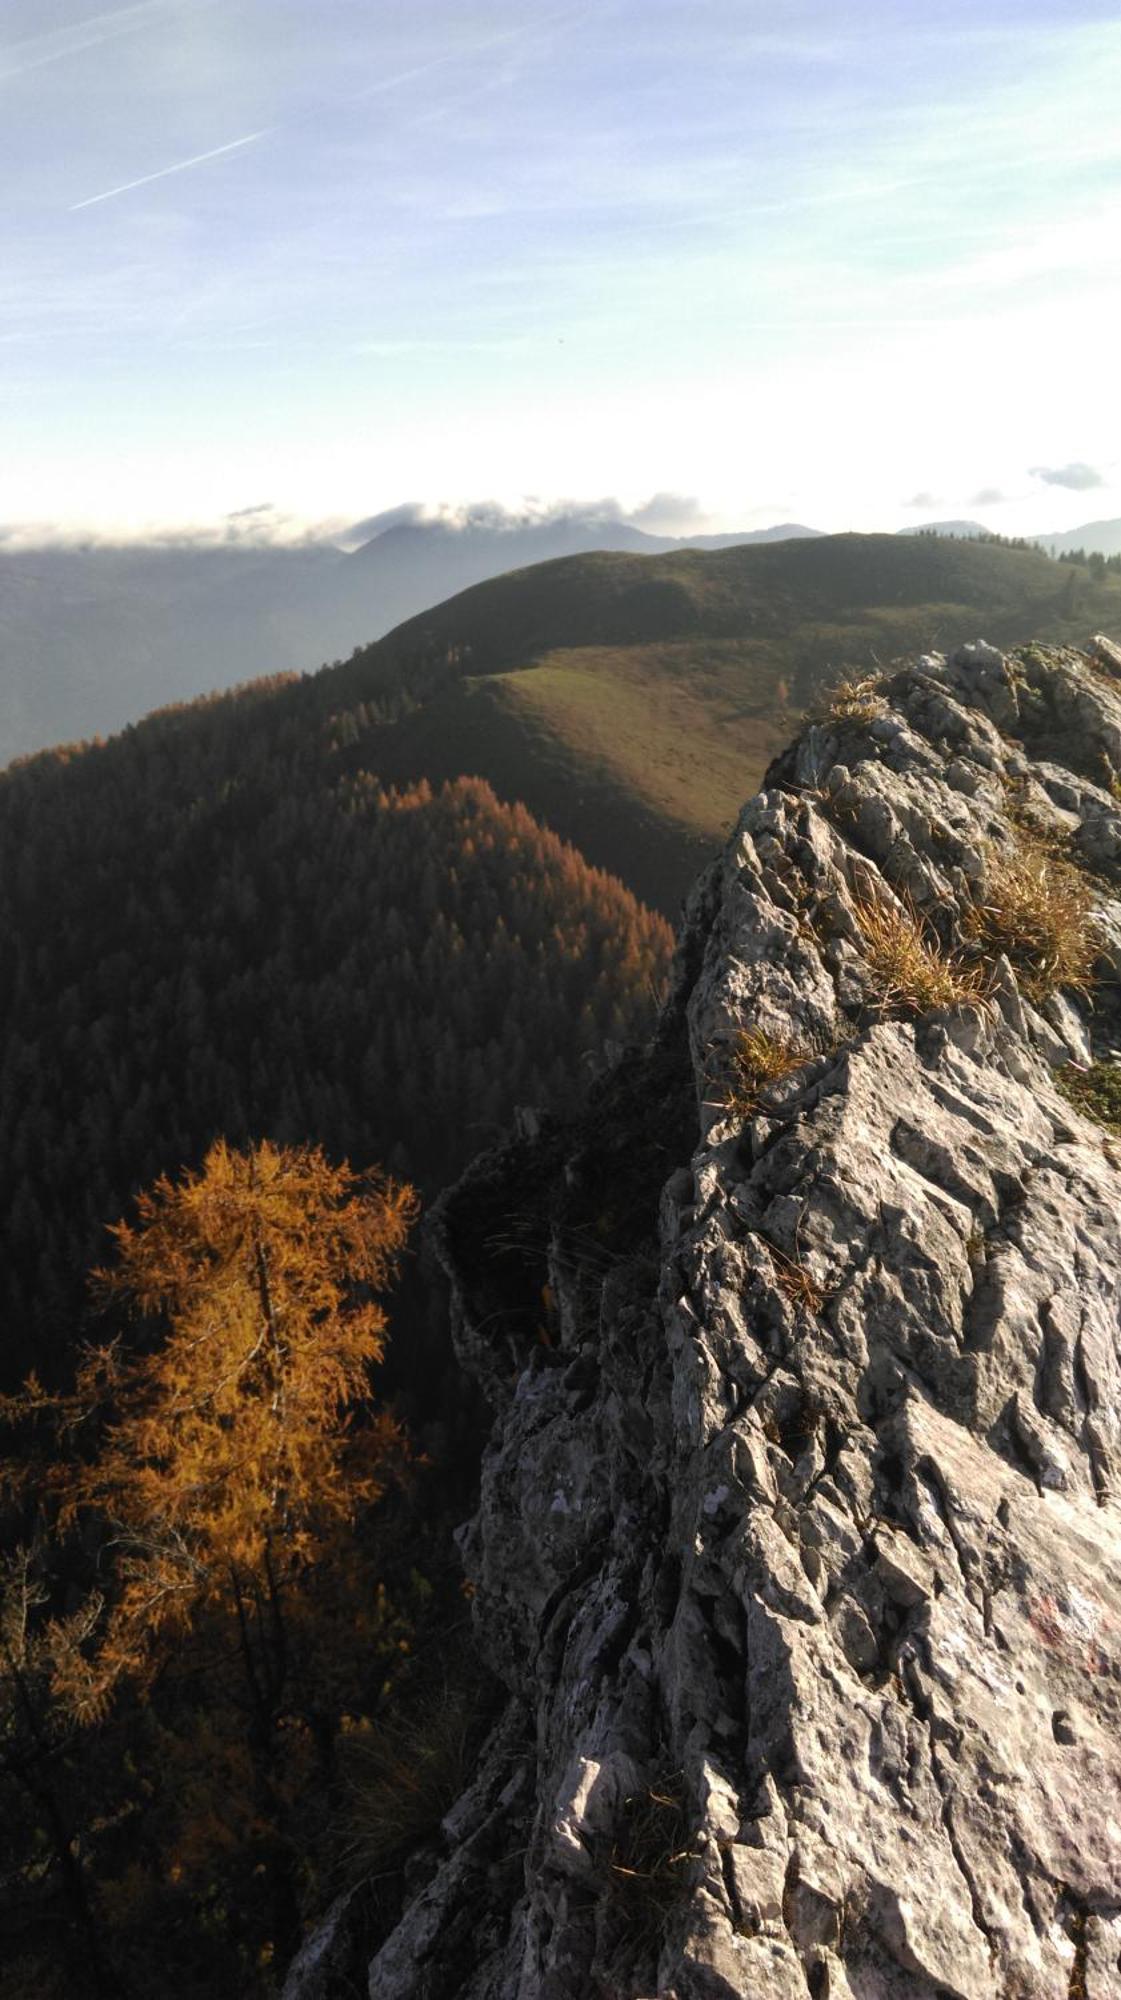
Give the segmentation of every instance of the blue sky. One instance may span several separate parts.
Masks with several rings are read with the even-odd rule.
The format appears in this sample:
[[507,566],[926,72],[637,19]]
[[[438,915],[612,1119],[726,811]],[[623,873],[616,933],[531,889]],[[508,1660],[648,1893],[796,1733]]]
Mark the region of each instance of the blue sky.
[[0,0],[0,521],[117,532],[210,522],[268,502],[290,523],[368,514],[400,502],[617,500],[631,508],[661,492],[666,524],[751,525],[784,517],[859,528],[965,513],[1005,530],[1042,529],[1121,512],[1121,412],[1115,364],[1121,292],[1121,15],[1094,0],[875,0],[875,4],[733,0],[161,0],[96,11],[73,0]]

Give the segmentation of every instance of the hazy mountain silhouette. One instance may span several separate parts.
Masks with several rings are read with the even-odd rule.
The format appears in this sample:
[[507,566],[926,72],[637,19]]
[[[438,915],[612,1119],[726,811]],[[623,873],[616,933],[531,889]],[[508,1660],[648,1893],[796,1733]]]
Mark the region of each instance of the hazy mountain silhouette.
[[1058,554],[1082,549],[1087,553],[1096,552],[1109,556],[1121,554],[1121,518],[1091,522],[1070,530],[1033,537],[1041,546]]
[[[1121,519],[1092,521],[1068,530],[1026,536],[1026,540],[1056,555],[1077,551],[1096,552],[1108,557],[1121,554]],[[934,534],[939,536],[984,539],[993,535],[994,530],[969,519],[952,519],[919,523],[897,531],[902,535]]]

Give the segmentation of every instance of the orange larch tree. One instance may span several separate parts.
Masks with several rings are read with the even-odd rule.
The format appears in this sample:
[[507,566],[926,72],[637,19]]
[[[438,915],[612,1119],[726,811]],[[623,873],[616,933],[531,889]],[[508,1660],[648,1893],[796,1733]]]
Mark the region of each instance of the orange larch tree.
[[[178,1718],[166,1750],[185,1775],[179,1830],[169,1828],[169,1864],[174,1870],[240,1825],[257,1858],[272,1910],[265,1925],[281,1957],[298,1941],[298,1846],[288,1834],[293,1798],[315,1784],[331,1790],[335,1742],[355,1681],[352,1655],[374,1658],[394,1614],[352,1530],[408,1462],[404,1437],[392,1419],[372,1406],[370,1371],[383,1353],[387,1319],[375,1295],[391,1280],[417,1209],[414,1191],[376,1172],[362,1177],[316,1150],[259,1143],[241,1152],[218,1140],[198,1171],[161,1179],[138,1200],[136,1222],[116,1224],[117,1261],[95,1277],[101,1294],[140,1316],[141,1340],[89,1352],[65,1408],[72,1444],[55,1468],[59,1534],[78,1527],[100,1546],[105,1606],[89,1645],[69,1647],[55,1676],[54,1697],[68,1713],[91,1721],[108,1714],[117,1692],[152,1690],[158,1712]],[[242,1759],[246,1782],[226,1793]]]
[[122,1676],[141,1681],[158,1671],[168,1647],[215,1610],[234,1616],[259,1726],[266,1727],[286,1669],[286,1602],[345,1526],[378,1496],[403,1463],[404,1442],[392,1420],[369,1409],[370,1368],[382,1355],[387,1320],[374,1295],[391,1279],[417,1208],[413,1191],[378,1174],[361,1177],[314,1149],[277,1147],[266,1141],[241,1152],[218,1140],[198,1171],[160,1180],[137,1201],[138,1221],[115,1225],[118,1261],[96,1278],[104,1298],[123,1301],[159,1331],[151,1346],[127,1353],[119,1342],[86,1356],[70,1404],[75,1423],[103,1425],[93,1452],[78,1451],[62,1469],[62,1527],[89,1513],[108,1527],[118,1580],[78,1700],[96,1709]]

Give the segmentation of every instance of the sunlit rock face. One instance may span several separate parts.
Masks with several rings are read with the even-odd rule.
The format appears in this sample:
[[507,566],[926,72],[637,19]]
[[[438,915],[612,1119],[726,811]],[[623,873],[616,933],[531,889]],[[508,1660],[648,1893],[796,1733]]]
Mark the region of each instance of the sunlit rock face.
[[[1121,684],[1108,646],[1086,656],[1030,648],[1010,659],[981,644],[917,660],[843,696],[776,765],[691,902],[676,984],[654,1048],[625,1060],[575,1128],[543,1130],[480,1162],[445,1204],[440,1235],[456,1292],[459,1348],[495,1407],[478,1514],[462,1537],[481,1643],[510,1700],[411,1905],[368,1969],[373,2000],[631,2000],[631,1995],[763,2000],[1110,2000],[1121,1993],[1121,1138],[1070,1102],[1072,1067],[1110,1058],[1121,952]],[[1069,889],[1067,964],[1040,908],[1036,936],[1003,903],[1012,866],[1039,865]]]

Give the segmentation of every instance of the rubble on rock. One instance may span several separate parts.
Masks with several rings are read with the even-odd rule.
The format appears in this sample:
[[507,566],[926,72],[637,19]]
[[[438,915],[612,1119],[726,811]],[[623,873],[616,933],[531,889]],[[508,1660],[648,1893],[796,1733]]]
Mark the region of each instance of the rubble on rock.
[[[478,1163],[444,1205],[441,1240],[456,1292],[459,1347],[496,1409],[477,1517],[463,1537],[481,1643],[510,1700],[421,1889],[369,1969],[373,2000],[693,2000],[1110,2000],[1121,1994],[1121,1145],[1063,1094],[1062,1067],[1110,1058],[1121,949],[1121,682],[1115,648],[1088,656],[1031,646],[1008,658],[982,643],[910,663],[840,699],[776,764],[689,906],[676,988],[653,1049],[623,1062],[575,1130],[548,1129]],[[1046,910],[1001,951],[1000,867],[1022,855],[1079,872],[1069,917],[1096,968],[1085,992],[1064,985]],[[750,1091],[731,1087],[743,1035],[757,1036]],[[878,911],[899,947],[888,970],[869,944]],[[785,1052],[769,1080],[759,1049]]]

